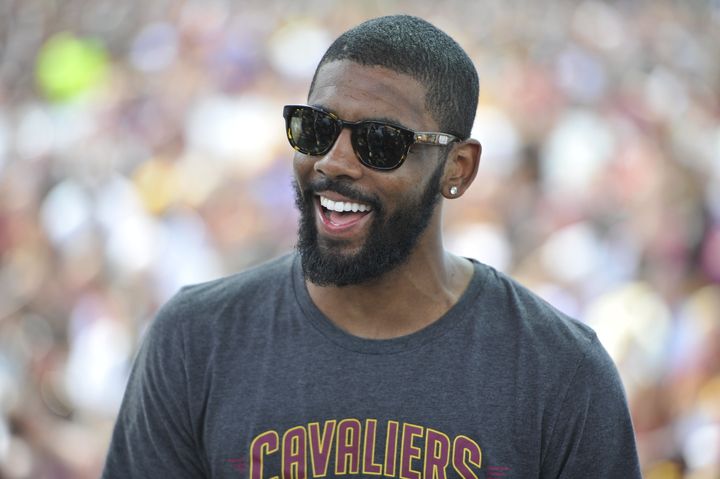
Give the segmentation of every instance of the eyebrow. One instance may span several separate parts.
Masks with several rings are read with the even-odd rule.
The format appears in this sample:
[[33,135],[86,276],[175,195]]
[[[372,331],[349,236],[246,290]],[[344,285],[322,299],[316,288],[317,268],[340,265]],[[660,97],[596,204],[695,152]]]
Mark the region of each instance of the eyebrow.
[[319,104],[308,104],[311,106],[332,114],[341,119],[350,123],[354,123],[367,121],[387,123],[396,126],[401,127],[408,130],[415,131],[415,129],[409,127],[400,122],[395,119],[387,117],[383,117],[365,118],[361,120],[351,122],[343,118],[336,112],[332,110],[327,108],[323,105]]

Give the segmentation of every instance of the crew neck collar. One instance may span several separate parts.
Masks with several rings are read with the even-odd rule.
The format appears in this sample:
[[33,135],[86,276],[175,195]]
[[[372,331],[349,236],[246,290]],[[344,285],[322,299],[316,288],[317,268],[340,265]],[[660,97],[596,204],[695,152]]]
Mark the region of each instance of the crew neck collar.
[[359,353],[376,355],[401,353],[418,348],[442,336],[452,329],[461,321],[468,319],[469,315],[465,314],[471,307],[482,290],[486,276],[485,269],[476,260],[470,259],[473,264],[474,270],[470,282],[458,300],[445,314],[435,321],[419,330],[410,334],[389,339],[369,339],[356,336],[344,331],[327,318],[317,307],[312,300],[306,286],[302,272],[299,255],[295,254],[291,270],[293,286],[296,298],[302,311],[311,324],[324,336],[330,341],[342,348]]

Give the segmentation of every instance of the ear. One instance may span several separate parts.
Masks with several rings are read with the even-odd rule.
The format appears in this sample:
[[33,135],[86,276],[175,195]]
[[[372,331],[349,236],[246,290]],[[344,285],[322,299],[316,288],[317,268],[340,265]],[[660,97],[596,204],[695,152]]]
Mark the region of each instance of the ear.
[[472,183],[476,176],[480,160],[482,148],[480,143],[474,139],[469,139],[461,143],[457,144],[449,154],[446,164],[441,186],[443,196],[449,199],[459,198]]

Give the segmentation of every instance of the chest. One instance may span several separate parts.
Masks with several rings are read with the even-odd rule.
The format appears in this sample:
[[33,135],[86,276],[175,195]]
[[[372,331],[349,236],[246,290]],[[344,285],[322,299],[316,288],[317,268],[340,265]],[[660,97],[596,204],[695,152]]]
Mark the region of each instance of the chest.
[[[216,366],[209,375],[200,429],[212,477],[367,477],[371,476],[407,478],[493,477],[489,472],[519,468],[517,450],[540,449],[533,444],[539,440],[541,423],[527,404],[518,404],[518,378],[474,354],[472,350],[453,351],[440,347],[393,355],[367,355],[350,353],[326,346],[298,346],[309,342],[301,341],[280,346],[256,348],[254,354],[223,361],[229,367]],[[523,435],[515,434],[522,427]]]

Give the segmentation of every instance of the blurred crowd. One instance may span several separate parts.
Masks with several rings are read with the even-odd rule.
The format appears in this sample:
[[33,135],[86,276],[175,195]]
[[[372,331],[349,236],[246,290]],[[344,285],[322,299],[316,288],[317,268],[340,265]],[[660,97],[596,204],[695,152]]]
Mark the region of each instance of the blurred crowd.
[[108,0],[0,0],[0,478],[92,478],[98,476],[133,355],[153,314],[180,286],[229,274],[293,249],[297,216],[293,205],[291,153],[283,132],[282,104],[304,102],[315,65],[333,37],[372,16],[402,12],[420,15],[452,34],[476,62],[481,78],[481,99],[473,135],[485,146],[478,179],[465,197],[446,205],[447,247],[513,275],[562,310],[594,327],[619,367],[630,401],[645,478],[720,478],[720,1],[451,1],[376,0],[363,2],[251,0],[154,0],[115,2]]

